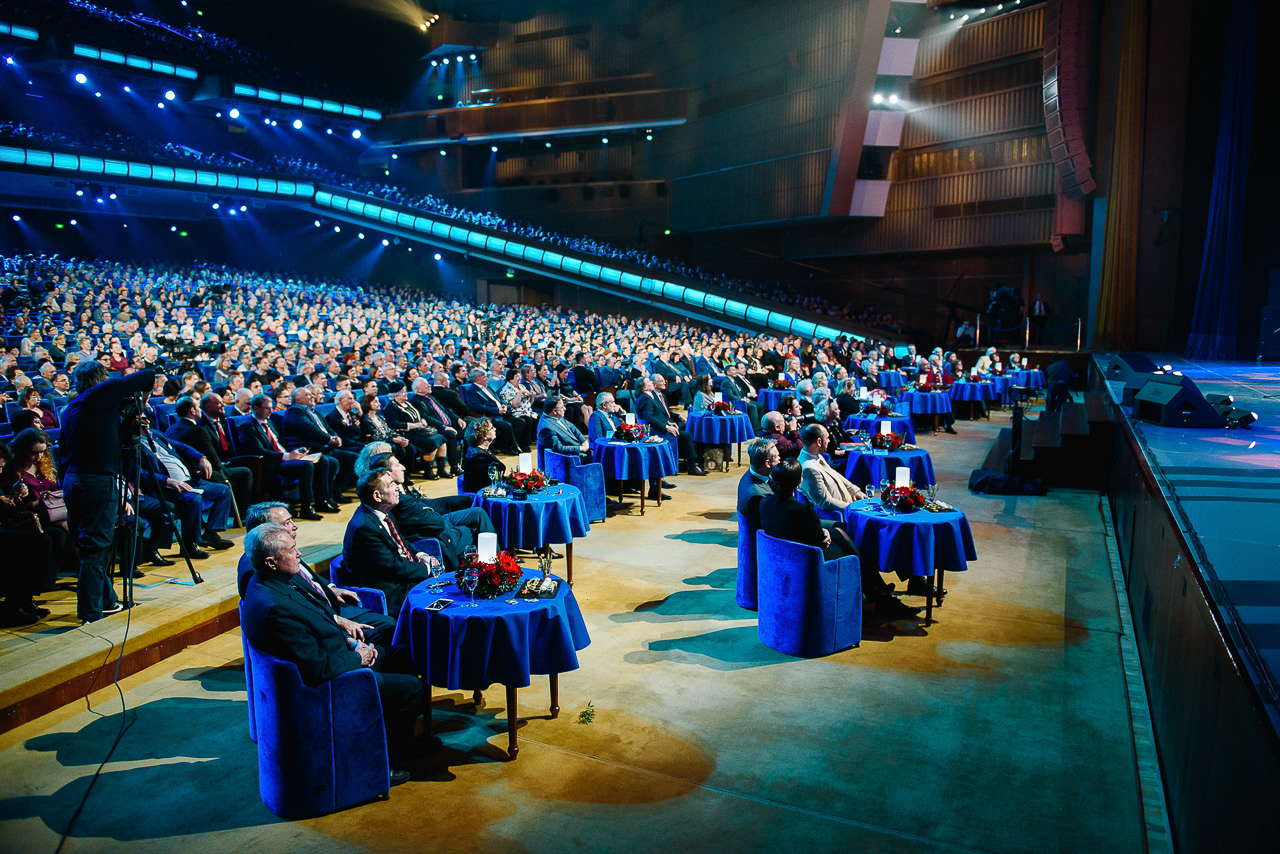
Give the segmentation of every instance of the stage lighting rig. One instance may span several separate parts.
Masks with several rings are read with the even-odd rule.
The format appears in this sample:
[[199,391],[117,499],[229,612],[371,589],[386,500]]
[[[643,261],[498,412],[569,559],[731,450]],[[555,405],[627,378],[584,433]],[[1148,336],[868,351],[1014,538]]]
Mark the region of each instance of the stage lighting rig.
[[1241,429],[1250,429],[1251,425],[1258,421],[1258,416],[1256,412],[1234,408],[1226,415],[1226,425],[1228,429],[1236,428]]

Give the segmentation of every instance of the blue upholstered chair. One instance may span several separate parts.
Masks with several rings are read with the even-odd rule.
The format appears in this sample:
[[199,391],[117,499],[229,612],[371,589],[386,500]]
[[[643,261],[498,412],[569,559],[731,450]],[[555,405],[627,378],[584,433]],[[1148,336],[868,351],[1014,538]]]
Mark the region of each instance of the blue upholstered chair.
[[539,444],[539,453],[543,455],[545,460],[542,469],[547,476],[573,486],[580,490],[584,496],[589,522],[598,522],[607,519],[607,501],[605,493],[605,482],[603,465],[599,463],[583,464],[580,459],[574,456],[563,455],[549,450],[544,451]]
[[459,496],[465,496],[473,499],[474,501],[475,493],[466,492],[463,485],[464,479],[464,475],[459,475],[456,479],[456,491]]
[[[357,593],[362,608],[384,614],[388,613],[385,594],[380,589],[354,586],[344,567],[343,555],[339,554],[331,559],[329,571],[331,581],[341,587]],[[440,561],[442,554],[439,541],[433,538],[414,541],[411,545],[415,552],[419,551],[431,555]]]
[[740,607],[751,610],[758,610],[758,583],[757,576],[756,535],[758,528],[740,514],[738,514],[738,570],[736,592],[736,602]]
[[246,639],[243,643],[248,656],[246,670],[252,673],[252,705],[256,710],[260,796],[269,810],[284,819],[297,820],[326,814],[378,797],[387,797],[390,787],[389,761],[377,685],[373,672],[367,669],[351,671],[313,688],[304,684],[295,665],[258,650]]
[[858,557],[851,556],[828,562],[824,560],[821,549],[775,538],[760,530],[757,534],[757,566],[760,640],[767,646],[790,655],[805,657],[823,656],[861,643],[862,593]]

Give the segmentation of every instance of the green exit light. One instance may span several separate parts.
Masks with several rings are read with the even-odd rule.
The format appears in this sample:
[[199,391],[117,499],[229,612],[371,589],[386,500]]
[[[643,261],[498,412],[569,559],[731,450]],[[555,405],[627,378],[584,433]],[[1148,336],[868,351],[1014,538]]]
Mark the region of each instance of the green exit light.
[[668,237],[671,233],[671,230],[669,229],[665,229],[664,231],[664,235],[668,235]]
[[185,237],[189,236],[187,231],[182,231],[180,232],[179,233],[180,237]]

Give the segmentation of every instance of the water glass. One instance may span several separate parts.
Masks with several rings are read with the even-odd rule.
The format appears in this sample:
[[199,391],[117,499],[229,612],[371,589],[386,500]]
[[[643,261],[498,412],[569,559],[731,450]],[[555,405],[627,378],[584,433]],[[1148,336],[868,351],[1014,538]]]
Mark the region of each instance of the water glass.
[[478,570],[474,567],[469,567],[463,574],[461,581],[461,586],[464,591],[468,593],[470,601],[462,607],[478,607],[475,598],[475,591],[478,585],[479,575]]

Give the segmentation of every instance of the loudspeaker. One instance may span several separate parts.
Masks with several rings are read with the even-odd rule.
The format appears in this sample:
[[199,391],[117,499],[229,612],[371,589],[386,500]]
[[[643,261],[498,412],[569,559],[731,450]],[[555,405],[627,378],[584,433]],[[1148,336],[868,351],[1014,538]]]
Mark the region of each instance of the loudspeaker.
[[1259,353],[1261,357],[1271,359],[1280,359],[1280,302],[1273,305],[1263,308],[1261,332],[1259,347]]
[[[1138,419],[1157,423],[1167,427],[1220,428],[1225,427],[1225,419],[1199,392],[1194,383],[1185,377],[1159,376],[1151,379],[1134,397],[1134,414]],[[1185,383],[1176,381],[1185,379]]]
[[1135,395],[1145,384],[1159,367],[1147,357],[1137,353],[1119,353],[1111,358],[1104,369],[1104,378],[1108,381],[1125,383],[1121,399],[1122,406],[1131,406]]

